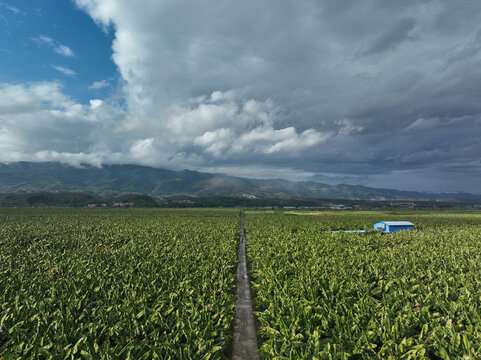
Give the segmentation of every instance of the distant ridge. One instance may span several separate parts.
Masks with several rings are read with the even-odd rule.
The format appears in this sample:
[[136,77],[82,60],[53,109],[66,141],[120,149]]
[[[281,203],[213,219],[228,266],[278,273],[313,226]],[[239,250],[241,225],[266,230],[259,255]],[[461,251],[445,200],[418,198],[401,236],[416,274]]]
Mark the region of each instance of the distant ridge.
[[93,194],[113,196],[125,193],[139,193],[154,196],[190,195],[197,196],[233,196],[257,198],[300,198],[333,199],[388,200],[421,199],[481,199],[481,195],[458,193],[444,194],[436,194],[386,189],[379,189],[353,185],[330,185],[307,181],[294,182],[280,179],[252,179],[187,170],[175,171],[136,165],[105,165],[100,168],[86,165],[79,168],[55,162],[36,163],[32,162],[17,162],[6,164],[0,163],[0,193],[36,192],[43,191],[54,192],[77,191],[88,192]]

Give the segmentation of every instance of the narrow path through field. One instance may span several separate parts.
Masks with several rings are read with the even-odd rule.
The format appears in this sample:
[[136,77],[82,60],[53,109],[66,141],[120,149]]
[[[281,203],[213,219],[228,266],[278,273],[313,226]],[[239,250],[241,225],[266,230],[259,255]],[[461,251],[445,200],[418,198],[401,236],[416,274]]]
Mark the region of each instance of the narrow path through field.
[[260,359],[258,352],[258,347],[251,296],[248,271],[246,261],[246,239],[244,231],[244,211],[241,209],[240,220],[240,239],[238,251],[238,256],[239,262],[237,270],[237,297],[235,313],[234,328],[233,351],[232,360],[241,360]]

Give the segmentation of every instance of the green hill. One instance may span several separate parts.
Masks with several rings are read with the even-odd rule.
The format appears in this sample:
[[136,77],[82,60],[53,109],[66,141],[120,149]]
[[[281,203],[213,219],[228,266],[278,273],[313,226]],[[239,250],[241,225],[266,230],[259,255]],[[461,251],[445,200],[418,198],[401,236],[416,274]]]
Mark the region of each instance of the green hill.
[[0,164],[0,193],[67,192],[85,192],[110,198],[126,193],[146,194],[151,196],[160,197],[176,195],[188,195],[206,197],[213,196],[257,198],[281,198],[350,199],[381,200],[402,199],[467,198],[481,199],[481,195],[459,194],[432,194],[384,189],[378,189],[352,185],[330,185],[308,181],[294,182],[281,179],[252,179],[187,170],[177,171],[134,165],[105,165],[100,168],[87,165],[80,167],[75,167],[53,162],[38,163],[28,162],[17,162],[6,164]]

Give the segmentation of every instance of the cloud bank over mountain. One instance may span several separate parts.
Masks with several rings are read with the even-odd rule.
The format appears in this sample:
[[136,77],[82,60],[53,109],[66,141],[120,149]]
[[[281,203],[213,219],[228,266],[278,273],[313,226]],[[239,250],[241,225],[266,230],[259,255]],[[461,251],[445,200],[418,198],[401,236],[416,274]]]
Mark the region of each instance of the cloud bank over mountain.
[[200,2],[191,0],[163,1],[103,0],[74,0],[78,7],[83,10],[105,31],[114,33],[112,58],[119,70],[121,85],[117,97],[123,101],[93,98],[89,105],[79,104],[65,94],[59,82],[4,84],[0,87],[0,150],[3,161],[28,160],[58,160],[75,164],[130,163],[177,169],[184,168],[232,173],[236,175],[287,177],[304,174],[306,179],[332,183],[345,182],[373,186],[417,190],[481,192],[481,100],[481,3],[470,1],[341,1],[235,1],[231,0]]

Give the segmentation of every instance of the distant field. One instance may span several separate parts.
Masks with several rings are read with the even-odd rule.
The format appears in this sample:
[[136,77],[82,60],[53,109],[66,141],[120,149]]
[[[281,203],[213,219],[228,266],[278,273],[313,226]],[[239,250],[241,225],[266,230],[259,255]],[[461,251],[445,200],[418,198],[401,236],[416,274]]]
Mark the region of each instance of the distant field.
[[369,210],[328,210],[306,209],[294,209],[290,210],[282,209],[250,209],[245,211],[246,214],[260,216],[267,215],[265,216],[278,215],[354,215],[358,216],[367,215],[373,215],[377,217],[381,216],[400,215],[404,217],[407,215],[427,215],[444,216],[448,215],[452,216],[457,215],[466,215],[475,214],[481,215],[481,210],[475,209],[460,209],[448,208],[446,209],[415,209],[417,210],[409,209]]
[[[239,214],[237,209],[208,210],[142,209],[0,209],[0,359],[184,359],[221,359],[229,357],[234,317]],[[481,353],[481,213],[398,211],[280,211],[248,210],[246,214],[247,255],[262,357],[268,359],[480,359]],[[373,223],[380,220],[406,220],[415,223],[415,231],[381,235],[372,230]],[[368,234],[330,233],[334,230],[361,230],[367,230]]]

